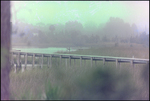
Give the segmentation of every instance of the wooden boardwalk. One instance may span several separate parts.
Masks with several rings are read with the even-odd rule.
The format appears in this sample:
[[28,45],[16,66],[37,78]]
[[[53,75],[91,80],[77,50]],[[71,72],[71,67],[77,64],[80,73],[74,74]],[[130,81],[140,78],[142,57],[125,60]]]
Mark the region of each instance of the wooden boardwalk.
[[[26,69],[27,65],[27,58],[28,56],[32,56],[32,67],[36,66],[35,65],[35,57],[37,57],[41,58],[39,62],[40,63],[39,65],[42,69],[43,65],[43,57],[47,57],[47,65],[48,67],[52,67],[52,59],[53,57],[55,58],[59,58],[60,60],[60,64],[62,60],[63,59],[69,59],[69,64],[71,67],[71,59],[74,59],[74,65],[76,59],[80,59],[80,66],[82,66],[82,60],[90,60],[91,62],[91,67],[93,66],[93,62],[94,60],[96,64],[96,61],[103,61],[104,66],[105,64],[105,62],[116,62],[116,66],[117,68],[118,64],[123,63],[130,63],[134,68],[134,64],[149,64],[149,59],[145,59],[133,58],[117,57],[105,56],[99,56],[89,55],[85,55],[69,54],[47,54],[33,53],[29,53],[17,51],[10,51],[11,58],[10,62],[12,63],[10,64],[14,64],[14,55],[16,55],[17,59],[17,63],[15,67],[20,66],[20,64],[21,58],[19,57],[23,56],[25,60],[24,66],[22,66],[22,70],[23,72],[25,67]],[[22,62],[21,65],[23,64]]]

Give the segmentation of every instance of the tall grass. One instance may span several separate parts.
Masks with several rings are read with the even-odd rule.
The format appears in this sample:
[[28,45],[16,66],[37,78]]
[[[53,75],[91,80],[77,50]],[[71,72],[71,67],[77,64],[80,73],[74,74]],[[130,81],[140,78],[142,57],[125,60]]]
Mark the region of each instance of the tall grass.
[[[85,65],[83,60],[81,68],[80,66],[80,61],[76,59],[76,64],[73,64],[73,59],[71,62],[71,67],[69,67],[69,61],[66,67],[66,60],[62,58],[62,63],[60,67],[60,62],[58,58],[53,58],[52,68],[48,68],[45,66],[42,68],[37,67],[36,69],[27,70],[21,74],[21,72],[13,73],[13,70],[10,74],[10,83],[11,95],[11,99],[17,100],[28,99],[26,100],[48,99],[46,100],[58,99],[56,100],[63,99],[89,99],[93,100],[94,99],[107,100],[111,99],[118,100],[130,99],[128,100],[138,99],[142,100],[143,99],[149,99],[149,65],[135,65],[135,68],[131,68],[130,64],[125,63],[121,63],[120,67],[116,68],[115,63],[106,63],[104,66],[102,61],[97,61],[97,64],[93,64],[92,68],[89,60],[86,61]],[[133,45],[135,47],[112,47],[98,48],[94,48],[72,52],[72,54],[79,54],[102,55],[122,57],[131,57],[133,56],[139,58],[149,58],[149,49],[147,48],[137,47]],[[44,58],[44,64],[48,61]],[[29,58],[30,62],[32,63]]]

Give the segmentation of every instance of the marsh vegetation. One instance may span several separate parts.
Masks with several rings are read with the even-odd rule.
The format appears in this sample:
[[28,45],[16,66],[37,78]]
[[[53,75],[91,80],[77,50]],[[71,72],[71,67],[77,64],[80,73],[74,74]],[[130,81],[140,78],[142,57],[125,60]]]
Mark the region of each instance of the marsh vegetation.
[[[10,77],[11,99],[18,100],[29,99],[27,100],[48,99],[46,100],[55,99],[81,99],[83,100],[88,99],[92,99],[110,100],[108,99],[120,100],[129,99],[127,100],[139,99],[143,100],[144,99],[149,99],[149,65],[143,65],[141,64],[137,65],[133,68],[127,63],[121,63],[121,66],[117,68],[116,67],[115,63],[105,63],[104,66],[102,61],[97,61],[96,66],[95,63],[91,69],[90,61],[87,60],[85,65],[84,63],[81,68],[79,59],[76,61],[76,65],[66,66],[65,61],[63,58],[61,68],[59,65],[59,59],[54,58],[52,64],[53,62],[52,68],[48,68],[45,66],[42,68],[37,67],[33,69],[27,70],[23,73],[19,71],[16,73],[10,72]],[[130,45],[114,47],[93,48],[75,51],[69,54],[100,55],[107,55],[111,56],[130,57],[134,55],[135,58],[144,58],[149,59],[149,49],[146,47],[141,46],[143,45],[138,45],[134,44],[134,47],[130,47]],[[47,62],[46,57],[44,60],[45,64]]]

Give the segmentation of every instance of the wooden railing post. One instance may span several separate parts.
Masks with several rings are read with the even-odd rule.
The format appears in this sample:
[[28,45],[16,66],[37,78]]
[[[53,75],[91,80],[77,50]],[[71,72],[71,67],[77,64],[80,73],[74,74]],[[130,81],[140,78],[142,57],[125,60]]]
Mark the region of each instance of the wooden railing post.
[[[121,72],[121,62],[119,62],[118,63],[119,65],[119,72]],[[119,61],[120,60],[121,61],[121,59],[119,59],[117,60]]]
[[32,59],[32,66],[34,69],[35,59],[35,54],[33,54]]
[[91,68],[93,64],[93,57],[91,57]]
[[14,59],[14,64],[16,64],[16,66],[14,66],[14,73],[16,73],[17,67],[17,55],[15,55],[16,62]]
[[103,58],[103,65],[105,65],[105,58]]
[[96,64],[97,61],[95,59],[95,66],[97,66],[97,62]]
[[43,68],[43,55],[42,53],[41,62],[41,68]]
[[39,66],[41,69],[41,57],[39,55]]
[[86,58],[84,61],[84,66],[86,66]]
[[52,55],[50,55],[50,69],[52,66]]
[[19,67],[20,63],[20,53],[18,51],[17,62],[17,69]]
[[20,69],[22,69],[22,64],[21,55],[19,55],[19,61],[20,59],[19,64]]
[[67,57],[65,60],[66,68],[67,66]]
[[133,77],[135,81],[135,76],[134,63],[132,59],[130,62],[132,69]]
[[49,58],[50,58],[48,55],[47,60],[47,65],[49,69],[49,60],[50,62]]
[[28,56],[26,52],[25,57],[25,68],[27,68],[27,58]]
[[60,54],[60,68],[61,66],[61,62],[62,56]]
[[130,63],[133,68],[134,68],[134,64],[132,59],[130,62]]
[[[25,65],[23,66],[22,67],[22,72],[24,72]],[[25,54],[24,56],[24,61],[25,59]]]
[[118,66],[118,59],[116,59],[116,69]]
[[76,64],[76,60],[74,58],[74,67]]
[[69,65],[71,68],[71,56],[69,56]]
[[14,63],[13,56],[13,51],[11,54],[11,59],[10,57],[11,61],[11,65],[15,64]]
[[82,56],[80,56],[80,67],[82,67]]

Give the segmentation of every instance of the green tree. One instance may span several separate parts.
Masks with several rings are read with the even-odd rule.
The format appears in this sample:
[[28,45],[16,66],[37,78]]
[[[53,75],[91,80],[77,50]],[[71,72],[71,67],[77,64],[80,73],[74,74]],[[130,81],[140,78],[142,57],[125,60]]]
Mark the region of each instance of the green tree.
[[108,37],[111,38],[116,36],[117,34],[118,38],[130,38],[131,35],[132,37],[133,30],[132,32],[132,28],[131,28],[129,23],[125,23],[122,19],[118,18],[110,17],[109,21],[108,21],[103,29],[103,33]]

